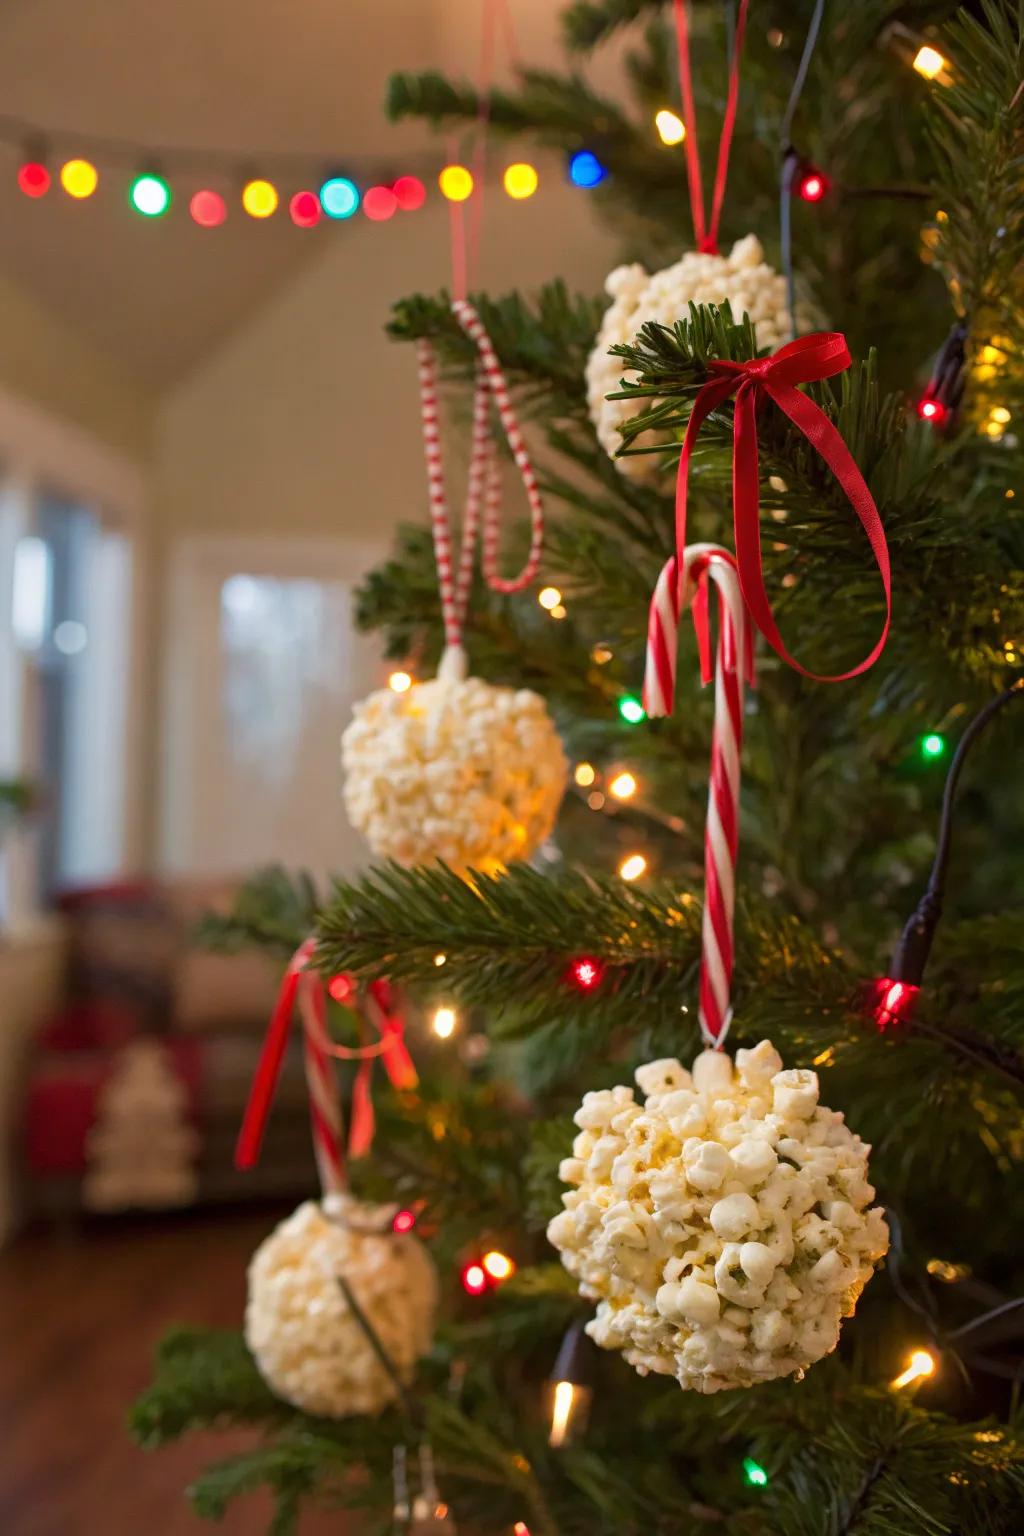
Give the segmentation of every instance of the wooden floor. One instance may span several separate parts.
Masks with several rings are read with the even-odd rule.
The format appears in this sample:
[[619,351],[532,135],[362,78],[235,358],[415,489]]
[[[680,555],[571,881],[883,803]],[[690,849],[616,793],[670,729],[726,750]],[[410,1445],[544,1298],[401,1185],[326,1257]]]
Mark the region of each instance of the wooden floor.
[[[193,1516],[182,1493],[199,1467],[252,1443],[246,1435],[201,1435],[156,1453],[143,1453],[130,1442],[124,1428],[125,1409],[146,1381],[152,1348],[169,1323],[238,1326],[243,1310],[246,1260],[276,1219],[272,1214],[233,1214],[92,1225],[73,1235],[48,1232],[24,1236],[0,1254],[0,1532],[8,1536],[263,1536],[269,1524],[269,1502],[257,1497],[241,1502],[223,1523],[214,1526]],[[302,1536],[344,1536],[344,1516],[315,1513],[302,1523]]]

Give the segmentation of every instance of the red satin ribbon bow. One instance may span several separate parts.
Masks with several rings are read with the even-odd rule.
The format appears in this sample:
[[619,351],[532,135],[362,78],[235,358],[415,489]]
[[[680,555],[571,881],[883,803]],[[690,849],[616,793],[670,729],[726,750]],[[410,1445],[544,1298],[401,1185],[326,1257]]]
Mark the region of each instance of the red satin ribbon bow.
[[[299,947],[285,972],[265,1038],[236,1146],[235,1166],[244,1171],[256,1166],[296,1007],[306,999],[319,1017],[325,1017],[327,991],[319,974],[311,967],[316,941],[310,937]],[[349,1153],[355,1158],[364,1155],[372,1144],[375,1120],[370,1089],[373,1060],[380,1056],[392,1085],[399,1091],[415,1088],[419,1078],[404,1039],[404,1021],[389,983],[381,979],[368,987],[367,1013],[380,1034],[379,1041],[352,1049],[329,1043],[329,1054],[361,1062],[353,1092]]]
[[[713,376],[697,392],[680,454],[676,491],[676,558],[679,571],[683,569],[689,465],[701,426],[708,415],[735,394],[733,489],[736,562],[745,601],[755,624],[778,655],[803,676],[822,682],[845,681],[869,670],[884,649],[891,622],[891,569],[884,529],[874,501],[860,471],[839,432],[824,413],[797,385],[834,376],[849,367],[852,360],[843,334],[815,333],[792,341],[767,358],[743,362],[715,360],[709,364]],[[762,394],[768,396],[790,419],[832,471],[844,491],[866,533],[880,571],[886,602],[886,615],[881,635],[868,656],[848,671],[833,675],[820,675],[808,670],[789,653],[778,630],[764,584],[760,534],[759,477],[757,414]],[[711,647],[705,638],[702,650],[702,673],[709,676]]]

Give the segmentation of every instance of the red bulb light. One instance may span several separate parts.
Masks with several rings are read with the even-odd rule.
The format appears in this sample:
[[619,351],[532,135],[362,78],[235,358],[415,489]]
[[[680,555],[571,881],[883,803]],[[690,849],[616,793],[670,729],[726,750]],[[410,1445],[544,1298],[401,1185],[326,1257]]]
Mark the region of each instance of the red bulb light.
[[940,400],[927,396],[918,401],[917,412],[919,418],[938,426],[943,424],[948,414],[947,408]]
[[295,194],[290,200],[289,211],[292,221],[298,228],[313,228],[321,221],[322,209],[319,196],[312,191],[304,190]]
[[227,208],[226,201],[220,193],[210,189],[201,189],[192,196],[189,205],[190,216],[197,225],[204,228],[214,228],[223,224],[227,216]]
[[817,202],[822,200],[829,189],[830,182],[821,172],[813,168],[808,168],[802,173],[797,186],[798,195],[806,202]]
[[880,1033],[908,1024],[912,1015],[920,990],[918,985],[883,977],[872,988],[872,1015]]
[[44,164],[37,162],[26,162],[20,166],[16,176],[19,188],[24,195],[33,198],[39,198],[45,195],[51,184],[51,176]]
[[392,1229],[397,1234],[409,1233],[416,1225],[416,1214],[410,1209],[400,1209],[393,1218]]
[[395,192],[391,188],[384,186],[374,186],[367,190],[363,198],[363,212],[373,221],[385,221],[391,218],[399,206]]
[[396,201],[398,208],[404,211],[415,211],[422,206],[426,198],[426,189],[423,183],[415,176],[401,176],[393,184],[391,189]]
[[583,991],[590,991],[597,987],[604,976],[605,966],[601,960],[591,957],[581,957],[572,962],[571,975],[576,985]]
[[328,992],[332,999],[340,1003],[346,1003],[353,995],[355,988],[353,978],[346,973],[338,973],[329,980],[328,987]]
[[482,1265],[477,1262],[473,1262],[464,1267],[462,1274],[462,1284],[467,1293],[474,1296],[478,1296],[484,1293],[488,1287],[488,1277]]

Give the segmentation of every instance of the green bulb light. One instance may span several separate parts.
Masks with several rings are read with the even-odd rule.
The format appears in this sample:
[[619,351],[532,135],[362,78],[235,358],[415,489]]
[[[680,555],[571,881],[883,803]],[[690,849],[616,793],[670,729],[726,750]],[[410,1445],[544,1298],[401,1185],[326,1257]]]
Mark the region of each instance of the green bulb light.
[[129,191],[129,200],[134,210],[145,217],[154,218],[163,216],[169,209],[171,202],[171,192],[168,183],[162,178],[150,173],[137,176],[131,184]]
[[768,1475],[765,1469],[750,1456],[743,1459],[743,1468],[744,1478],[748,1485],[756,1487],[765,1487],[768,1482]]
[[646,718],[644,709],[639,700],[630,695],[623,695],[618,702],[618,709],[621,717],[629,724],[638,724]]
[[946,748],[945,738],[937,733],[930,733],[921,739],[921,751],[923,756],[930,759],[936,759],[944,755]]

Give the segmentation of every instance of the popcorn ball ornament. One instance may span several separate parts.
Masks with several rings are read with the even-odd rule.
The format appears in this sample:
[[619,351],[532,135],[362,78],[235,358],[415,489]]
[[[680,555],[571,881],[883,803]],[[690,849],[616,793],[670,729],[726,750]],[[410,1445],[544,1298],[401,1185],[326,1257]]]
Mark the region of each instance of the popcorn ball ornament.
[[[420,386],[432,527],[447,644],[437,678],[400,694],[381,689],[357,706],[342,739],[345,805],[351,824],[365,836],[375,854],[409,865],[443,860],[456,869],[493,871],[514,860],[528,858],[552,830],[567,781],[568,762],[543,700],[534,692],[495,686],[468,675],[462,641],[483,499],[483,572],[492,590],[515,593],[534,579],[539,563],[543,531],[542,507],[533,469],[512,410],[505,382],[487,334],[471,305],[461,300],[452,305],[460,324],[477,346],[480,359],[474,403],[471,458],[457,569],[453,569],[451,532],[440,447],[434,351],[428,340],[419,342]],[[531,510],[532,542],[526,564],[515,578],[502,578],[497,571],[499,477],[490,438],[489,411],[492,398],[523,480]]]
[[403,1383],[410,1381],[417,1361],[431,1346],[438,1295],[437,1273],[427,1252],[415,1237],[391,1231],[395,1207],[366,1206],[339,1192],[319,1202],[306,1201],[261,1244],[250,1263],[245,1338],[262,1376],[275,1394],[306,1413],[328,1417],[378,1413],[398,1397],[398,1386],[382,1363],[338,1280],[343,1279],[367,1325],[372,1329]]
[[571,1187],[547,1232],[583,1296],[598,1303],[587,1331],[603,1348],[620,1349],[637,1371],[674,1375],[682,1387],[708,1393],[799,1373],[836,1347],[840,1328],[888,1245],[888,1230],[867,1178],[869,1148],[845,1126],[842,1115],[819,1105],[818,1076],[806,1070],[786,1070],[770,1041],[737,1053],[735,1070],[722,1048],[729,1030],[744,679],[753,681],[752,632],[734,557],[718,546],[693,545],[660,581],[652,612],[645,697],[652,714],[670,712],[675,684],[675,649],[679,611],[692,606],[705,678],[710,670],[710,588],[718,590],[720,618],[715,664],[715,703],[707,825],[699,1020],[706,1049],[688,1073],[675,1058],[649,1063],[635,1074],[644,1104],[625,1086],[586,1094],[575,1119],[580,1132],[559,1174]]
[[[745,312],[753,322],[759,348],[773,350],[788,338],[790,329],[786,279],[765,262],[762,245],[753,234],[735,242],[728,256],[690,250],[669,267],[650,275],[641,264],[621,265],[609,274],[604,287],[612,301],[605,314],[586,368],[588,408],[600,442],[621,473],[634,480],[650,480],[659,470],[658,454],[617,455],[622,445],[621,426],[646,404],[642,401],[607,398],[621,388],[621,381],[635,382],[636,371],[623,371],[622,359],[610,354],[612,346],[631,343],[642,326],[651,321],[670,327],[686,314],[689,303],[720,306],[728,302],[737,321]],[[812,310],[798,304],[795,323],[801,331],[815,324]]]
[[787,1069],[768,1040],[736,1054],[736,1067],[721,1050],[705,1050],[689,1073],[674,1059],[652,1062],[635,1073],[645,1104],[626,1086],[588,1093],[574,1119],[581,1130],[559,1174],[572,1187],[547,1232],[584,1296],[599,1303],[587,1331],[602,1348],[619,1349],[639,1373],[674,1375],[682,1387],[708,1393],[800,1373],[837,1346],[842,1319],[852,1315],[859,1295],[888,1246],[888,1229],[867,1177],[869,1148],[845,1126],[842,1114],[820,1106],[817,1074]]

